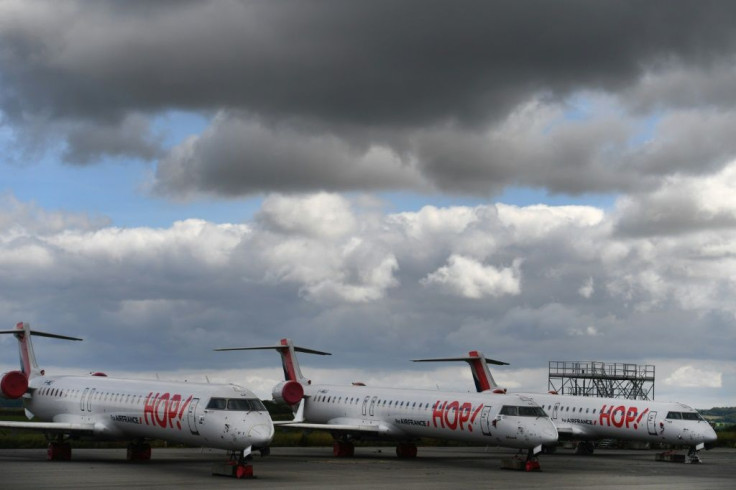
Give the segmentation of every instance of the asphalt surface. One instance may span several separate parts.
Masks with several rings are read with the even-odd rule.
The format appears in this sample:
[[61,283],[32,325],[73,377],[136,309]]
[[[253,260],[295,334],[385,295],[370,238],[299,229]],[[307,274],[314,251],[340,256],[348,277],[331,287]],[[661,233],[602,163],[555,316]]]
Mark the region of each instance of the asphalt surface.
[[476,447],[467,448],[419,447],[419,458],[409,460],[396,458],[392,447],[357,447],[355,458],[333,458],[331,448],[273,448],[269,457],[255,456],[253,463],[255,478],[240,480],[211,474],[212,466],[225,460],[225,453],[221,451],[194,449],[154,449],[152,460],[145,462],[126,462],[124,449],[74,449],[72,462],[49,462],[43,449],[0,449],[0,489],[157,488],[236,488],[293,489],[334,487],[338,488],[405,489],[491,488],[538,489],[576,488],[617,489],[628,487],[652,489],[736,489],[736,449],[717,449],[701,452],[702,464],[656,462],[654,450],[597,450],[593,456],[575,456],[571,450],[561,449],[555,454],[540,456],[542,471],[530,473],[501,469],[502,460],[514,455],[514,450]]

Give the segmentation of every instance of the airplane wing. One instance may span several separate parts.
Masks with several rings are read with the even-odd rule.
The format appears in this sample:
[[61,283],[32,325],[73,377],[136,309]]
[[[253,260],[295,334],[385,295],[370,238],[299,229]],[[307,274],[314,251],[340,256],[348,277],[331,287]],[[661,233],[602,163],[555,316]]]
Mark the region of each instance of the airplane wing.
[[277,426],[289,428],[312,429],[316,429],[330,431],[359,432],[375,433],[386,432],[377,424],[360,424],[356,422],[355,424],[335,423],[336,424],[326,423],[322,424],[316,423],[311,423],[287,421],[273,421],[274,426]]
[[71,423],[57,422],[24,422],[0,421],[0,429],[4,428],[9,429],[33,430],[37,431],[50,432],[72,433],[81,434],[92,434],[94,431],[94,424]]
[[336,432],[353,432],[394,435],[401,434],[400,430],[389,424],[379,421],[367,423],[361,419],[355,419],[343,417],[333,419],[325,423],[316,423],[306,422],[304,417],[305,399],[302,399],[293,420],[287,421],[273,421],[274,426],[287,428],[312,429]]
[[579,439],[591,439],[591,434],[583,428],[575,424],[561,423],[557,421],[553,421],[558,433],[558,437],[562,440]]

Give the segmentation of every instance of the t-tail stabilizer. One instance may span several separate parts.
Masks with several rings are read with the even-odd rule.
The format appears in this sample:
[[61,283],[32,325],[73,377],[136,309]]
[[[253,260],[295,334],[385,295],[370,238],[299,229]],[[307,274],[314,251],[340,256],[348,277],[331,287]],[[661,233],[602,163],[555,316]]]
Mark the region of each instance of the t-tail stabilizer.
[[0,397],[11,399],[16,399],[21,397],[28,389],[28,380],[34,377],[43,375],[44,374],[37,364],[30,335],[78,341],[83,339],[38,331],[32,331],[28,323],[18,322],[14,330],[1,330],[0,334],[13,334],[19,342],[20,366],[20,370],[16,371],[11,371],[3,374],[0,380]]
[[508,365],[509,363],[488,358],[478,351],[470,351],[468,356],[448,358],[416,359],[412,362],[446,362],[465,361],[470,366],[477,392],[483,392],[490,391],[494,393],[506,393],[506,389],[498,386],[493,377],[487,364],[502,365]]
[[332,355],[330,353],[307,348],[294,345],[290,339],[283,338],[278,345],[254,347],[224,348],[216,349],[214,351],[266,350],[277,350],[281,356],[282,364],[284,375],[284,381],[275,386],[272,393],[274,400],[283,402],[293,407],[297,406],[304,397],[303,384],[311,384],[311,381],[303,376],[296,356],[296,352],[306,353],[320,355]]

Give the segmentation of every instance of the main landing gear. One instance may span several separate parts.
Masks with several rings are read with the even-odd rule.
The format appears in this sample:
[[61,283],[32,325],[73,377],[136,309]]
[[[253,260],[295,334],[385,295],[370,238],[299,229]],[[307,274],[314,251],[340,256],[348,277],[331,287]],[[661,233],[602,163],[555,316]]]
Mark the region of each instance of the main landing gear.
[[352,442],[345,440],[335,440],[333,444],[333,455],[336,457],[354,457],[354,446]]
[[580,455],[593,455],[595,446],[593,442],[589,441],[581,441],[576,445],[575,454]]
[[147,461],[151,459],[151,446],[143,440],[138,440],[130,443],[127,447],[127,452],[126,459],[129,461]]
[[228,459],[225,463],[213,465],[212,474],[217,475],[234,477],[239,479],[246,478],[254,478],[253,467],[250,463],[252,459],[250,446],[242,451],[229,451],[228,455]]
[[418,450],[415,444],[411,443],[399,443],[396,448],[397,457],[402,458],[416,458]]
[[47,449],[47,459],[51,461],[67,461],[71,460],[71,446],[69,442],[64,440],[61,436],[55,441],[49,442]]

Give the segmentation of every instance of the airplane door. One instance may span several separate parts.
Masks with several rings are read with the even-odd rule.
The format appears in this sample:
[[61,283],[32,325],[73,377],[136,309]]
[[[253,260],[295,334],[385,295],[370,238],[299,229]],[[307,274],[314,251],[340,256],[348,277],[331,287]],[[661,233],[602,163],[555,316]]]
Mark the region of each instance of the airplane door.
[[371,400],[369,411],[370,416],[373,416],[374,414],[374,409],[377,398],[377,396],[374,396]]
[[80,400],[80,407],[81,411],[85,411],[85,399],[89,391],[89,388],[85,388]]
[[491,422],[489,419],[492,406],[486,406],[482,409],[481,416],[481,430],[484,435],[491,435]]
[[370,398],[370,396],[366,396],[364,399],[362,406],[362,414],[364,417],[367,413],[367,405]]
[[648,413],[647,422],[648,434],[657,436],[656,417],[657,412],[653,411]]
[[196,409],[199,402],[199,398],[193,398],[188,408],[187,415],[188,424],[190,429],[191,433],[195,435],[199,435],[196,418]]
[[554,406],[553,409],[552,414],[550,418],[553,420],[557,420],[558,413],[560,404],[558,401]]
[[92,388],[89,392],[87,398],[87,411],[91,413],[92,411],[92,399],[96,392],[96,388]]

